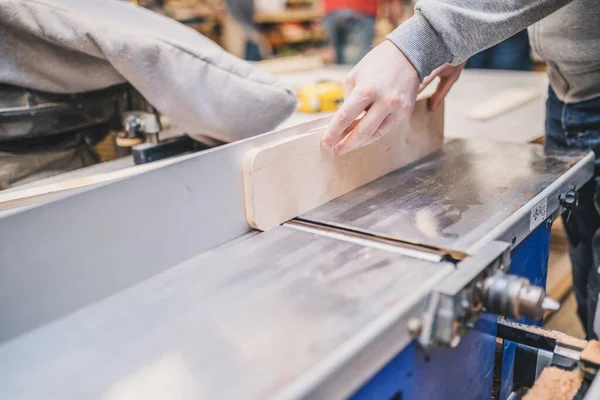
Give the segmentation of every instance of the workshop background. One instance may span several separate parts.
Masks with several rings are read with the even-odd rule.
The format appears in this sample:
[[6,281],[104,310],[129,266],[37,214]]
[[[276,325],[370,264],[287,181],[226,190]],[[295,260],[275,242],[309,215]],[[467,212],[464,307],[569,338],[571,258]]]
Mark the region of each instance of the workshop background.
[[[297,84],[300,97],[300,108],[304,104],[301,99],[307,90],[316,90],[314,86],[321,77],[319,73],[326,65],[336,64],[335,50],[325,28],[325,14],[323,0],[255,0],[253,18],[254,26],[267,45],[262,47],[260,56],[256,57],[256,51],[248,53],[248,36],[245,32],[244,21],[237,20],[229,11],[227,0],[142,0],[131,2],[172,18],[196,30],[217,43],[229,52],[241,58],[260,60],[257,65],[276,75],[285,75],[290,82]],[[562,303],[560,311],[546,316],[545,326],[580,338],[586,337],[576,313],[576,303],[572,288],[571,268],[566,237],[561,220],[555,222],[552,232],[547,287],[548,294]],[[468,68],[546,72],[545,64],[530,48],[525,30],[504,42],[471,58],[467,64]],[[374,25],[373,46],[381,43],[394,27],[390,19],[388,1],[380,6]],[[102,161],[113,160],[116,156],[113,144],[114,138],[109,136],[96,147]],[[413,14],[413,1],[397,1],[402,8],[401,21],[408,19]],[[339,73],[321,73],[324,79],[340,77],[334,83],[341,83],[347,70],[343,67]],[[297,115],[292,118],[294,123],[314,117]],[[543,131],[539,130],[539,136],[531,141],[543,143]],[[545,74],[538,74],[535,79],[545,81]]]
[[[128,2],[174,19],[199,32],[236,56],[249,60],[295,88],[298,96],[298,111],[282,127],[295,125],[336,109],[343,97],[343,82],[353,63],[358,50],[351,48],[365,44],[355,42],[371,36],[363,31],[349,33],[343,19],[339,29],[345,38],[333,40],[329,35],[337,20],[326,14],[324,0],[257,0],[253,3],[245,0],[141,0]],[[543,142],[543,130],[541,125],[547,81],[544,63],[530,50],[526,30],[502,43],[470,58],[466,68],[529,71],[536,72],[522,75],[518,73],[485,75],[486,85],[509,86],[523,86],[534,91],[533,102],[524,110],[533,122],[516,130],[514,137],[493,127],[520,125],[520,118],[513,116],[489,125],[491,130],[486,130],[490,138],[511,141]],[[0,174],[0,186],[25,187],[45,182],[44,178],[95,163],[113,160],[131,153],[130,147],[140,143],[138,138],[123,137],[122,132],[112,131],[98,142],[92,140],[93,150],[83,145],[75,156],[67,151],[50,155],[40,154],[15,157],[4,153],[0,154],[6,166]],[[561,310],[546,317],[546,326],[577,337],[585,337],[577,316],[566,238],[560,219],[553,225],[547,289],[550,296],[563,302]],[[458,118],[453,110],[453,96],[468,104],[468,95],[485,89],[476,85],[481,72],[465,73],[450,95],[446,115],[446,136],[461,137],[465,131],[482,129],[472,119]],[[363,29],[372,30],[372,47],[382,42],[393,29],[395,23],[401,23],[412,15],[413,2],[409,0],[380,1],[376,18]],[[355,53],[344,60],[347,65],[335,67],[340,58],[335,45],[348,48]],[[349,20],[353,27],[365,21]],[[518,132],[532,131],[526,136],[519,136]],[[164,126],[168,128],[169,122],[163,119]]]
[[[236,56],[250,60],[295,88],[298,96],[298,111],[281,126],[290,126],[313,119],[324,113],[334,111],[343,99],[343,82],[353,63],[352,57],[348,57],[344,66],[333,66],[340,61],[334,47],[344,45],[350,49],[370,34],[362,32],[344,32],[345,42],[338,37],[334,41],[328,34],[335,23],[325,10],[324,0],[257,0],[253,3],[245,0],[140,0],[129,2],[176,20],[199,32]],[[494,75],[485,75],[486,85],[521,86],[534,90],[534,99],[524,112],[534,121],[514,132],[531,131],[526,137],[499,131],[496,127],[520,125],[521,118],[513,116],[489,125],[491,130],[485,129],[490,138],[512,141],[529,141],[541,143],[543,139],[542,119],[546,86],[545,65],[530,49],[526,32],[524,31],[502,43],[470,58],[466,68],[530,71],[538,72],[521,75],[517,72],[505,75],[499,72]],[[130,153],[130,147],[140,143],[138,138],[123,137],[122,132],[112,131],[98,142],[92,139],[93,150],[86,147],[75,156],[67,151],[49,156],[42,154],[13,157],[9,154],[0,154],[6,166],[0,174],[0,186],[25,187],[53,175],[99,162],[110,161]],[[546,326],[580,338],[585,336],[577,317],[566,238],[560,219],[553,226],[547,289],[551,297],[561,300],[563,306],[558,313],[546,316]],[[450,95],[446,115],[446,136],[460,137],[464,131],[480,130],[481,125],[471,119],[457,118],[452,99],[460,97],[462,105],[477,97],[468,95],[485,89],[476,85],[480,72],[465,73]],[[373,22],[366,29],[372,29],[372,47],[382,42],[393,29],[395,23],[401,23],[412,15],[413,1],[389,0],[381,3]],[[358,25],[364,21],[351,20],[349,24]],[[342,23],[340,30],[349,28]],[[169,121],[162,120],[167,128]],[[86,136],[85,143],[91,142]]]
[[[239,178],[242,180],[241,172],[233,169],[244,151],[254,154],[256,148],[243,143],[240,139],[258,140],[259,144],[262,137],[253,137],[265,130],[224,138],[216,135],[209,137],[202,132],[191,132],[180,127],[174,115],[166,115],[160,107],[144,97],[139,86],[124,82],[107,88],[90,91],[89,93],[60,94],[5,85],[5,103],[0,103],[0,133],[5,133],[5,138],[0,137],[0,216],[19,222],[17,213],[39,204],[50,204],[56,199],[55,206],[64,208],[45,208],[55,212],[46,212],[43,218],[57,219],[72,215],[63,210],[76,208],[69,207],[69,193],[84,193],[86,189],[123,184],[121,188],[114,189],[116,192],[94,197],[94,202],[85,202],[84,206],[95,211],[86,214],[77,210],[84,218],[70,218],[80,224],[79,232],[76,228],[68,229],[77,245],[68,244],[72,255],[64,255],[65,251],[58,244],[63,230],[54,228],[58,224],[46,224],[38,222],[42,219],[25,219],[26,223],[13,230],[9,229],[9,223],[4,223],[4,254],[0,251],[0,261],[10,259],[4,264],[42,265],[51,264],[61,271],[76,271],[70,275],[67,284],[74,281],[77,285],[72,285],[75,289],[55,296],[53,290],[62,286],[52,280],[61,274],[47,273],[40,284],[33,278],[36,275],[25,269],[25,273],[10,271],[17,278],[15,284],[7,278],[0,292],[4,292],[5,299],[20,298],[19,284],[36,292],[35,299],[27,298],[22,307],[27,312],[13,312],[11,309],[3,340],[37,327],[72,311],[72,304],[83,304],[84,307],[103,297],[103,290],[108,293],[113,287],[124,286],[118,289],[128,293],[138,278],[143,283],[140,297],[143,304],[152,296],[176,299],[164,308],[164,315],[174,319],[159,322],[178,334],[189,335],[191,344],[203,333],[208,331],[200,324],[197,332],[194,329],[179,329],[180,314],[189,320],[201,320],[197,309],[187,307],[199,306],[200,302],[186,300],[178,305],[178,299],[185,298],[186,290],[172,290],[161,279],[168,275],[160,275],[158,266],[173,264],[179,265],[178,257],[200,263],[197,266],[186,264],[191,269],[203,269],[202,261],[219,267],[214,269],[216,283],[222,272],[224,281],[237,283],[237,279],[226,275],[228,268],[246,268],[244,262],[250,262],[248,269],[276,260],[281,266],[300,265],[304,259],[297,256],[303,246],[308,247],[302,240],[322,225],[329,227],[329,222],[322,222],[324,214],[326,221],[336,220],[327,204],[311,214],[295,213],[292,222],[290,217],[273,224],[276,228],[271,240],[267,235],[242,236],[249,232],[237,229],[246,227],[246,220],[254,228],[267,232],[269,230],[256,225],[250,214],[246,214],[242,224],[217,221],[218,212],[228,217],[232,209],[238,211],[248,206],[248,198],[256,199],[258,192],[278,197],[269,191],[250,190],[244,185],[245,204],[235,202],[241,199],[228,185],[241,189],[241,182],[234,181]],[[585,163],[573,156],[573,161],[555,164],[542,157],[542,146],[530,146],[533,143],[544,144],[544,117],[549,78],[546,73],[546,66],[530,47],[526,30],[468,59],[466,69],[447,97],[444,107],[437,115],[441,115],[436,121],[440,132],[438,144],[440,149],[443,143],[450,149],[440,156],[441,161],[432,161],[429,166],[435,179],[434,184],[418,186],[421,191],[412,198],[421,203],[427,203],[428,188],[431,188],[431,199],[441,199],[431,213],[414,212],[409,205],[406,207],[410,212],[404,221],[400,212],[396,220],[388,220],[388,228],[404,227],[410,232],[412,222],[431,235],[433,245],[415,239],[412,242],[402,243],[412,248],[427,245],[426,257],[437,256],[437,253],[451,249],[458,250],[444,255],[432,266],[427,263],[410,264],[405,273],[418,271],[424,278],[414,278],[423,283],[427,274],[444,272],[440,265],[450,264],[447,256],[451,261],[467,265],[473,259],[468,251],[450,244],[446,248],[441,245],[445,243],[456,243],[458,240],[453,233],[445,232],[445,226],[465,224],[465,236],[474,241],[494,234],[499,226],[479,225],[479,218],[485,223],[502,213],[496,210],[504,208],[510,210],[510,217],[504,223],[516,224],[518,214],[519,218],[527,218],[527,236],[517,238],[517,233],[502,231],[504,246],[515,246],[512,269],[506,276],[514,278],[521,275],[531,280],[532,285],[543,286],[545,279],[547,296],[560,301],[561,309],[548,312],[543,317],[543,326],[582,340],[586,335],[577,314],[577,305],[573,293],[573,279],[567,241],[562,218],[554,219],[557,214],[552,213],[552,207],[563,207],[567,218],[571,207],[556,193],[548,194],[542,202],[536,200],[534,208],[529,206],[547,180],[553,184],[552,190],[558,190],[558,176],[573,168],[571,179],[580,179],[585,171],[581,167]],[[375,3],[351,1],[352,7],[337,8],[344,0],[119,0],[130,3],[139,9],[121,3],[118,4],[136,12],[146,8],[150,13],[141,13],[155,18],[154,13],[158,13],[181,23],[205,36],[232,55],[255,64],[261,70],[277,78],[268,82],[273,104],[286,95],[293,101],[292,91],[297,97],[295,112],[278,125],[274,143],[280,143],[286,134],[285,129],[305,125],[303,133],[315,133],[317,125],[311,125],[316,119],[329,116],[344,102],[344,82],[352,68],[369,49],[381,43],[395,27],[412,16],[415,0],[379,0],[375,15],[370,15],[362,6]],[[476,382],[482,382],[482,388],[473,388],[474,393],[483,388],[488,381],[494,380],[492,398],[498,398],[507,391],[512,392],[513,375],[520,378],[522,373],[504,369],[515,365],[516,344],[510,343],[512,339],[502,339],[499,332],[486,344],[481,340],[478,331],[485,332],[488,317],[477,320],[477,335],[466,336],[458,352],[448,359],[443,358],[452,353],[439,352],[434,355],[435,362],[431,362],[428,354],[420,364],[405,366],[406,361],[418,358],[414,354],[416,346],[408,346],[357,393],[355,398],[371,398],[370,390],[384,386],[381,382],[393,375],[390,371],[401,371],[403,389],[409,398],[412,388],[427,387],[431,376],[448,377],[451,386],[459,386],[460,382],[453,382],[452,372],[445,369],[456,363],[455,360],[466,360],[464,369],[467,373],[476,372],[486,379],[473,379]],[[239,316],[239,322],[250,318],[246,314],[248,305],[256,305],[256,308],[272,318],[273,326],[265,326],[267,332],[276,328],[282,320],[279,315],[294,314],[296,310],[289,312],[279,301],[272,302],[273,308],[261,306],[262,294],[255,298],[236,295],[234,284],[232,292],[225,292],[215,299],[227,309],[231,298],[243,298],[248,304],[244,304],[236,318]],[[132,241],[120,240],[120,244],[115,240],[109,246],[101,242],[86,241],[86,235],[95,229],[88,229],[87,221],[78,221],[89,218],[90,226],[108,226],[111,219],[135,221],[118,227],[120,238],[126,237]],[[382,194],[375,205],[368,205],[373,220],[386,222],[385,206],[403,190],[401,179],[389,189],[384,185],[379,188]],[[193,159],[194,155],[189,153],[212,149],[222,154],[218,165],[210,161],[211,155],[207,151],[205,163],[193,171],[195,175],[189,178],[185,174],[193,174],[176,163]],[[26,237],[37,245],[46,246],[45,252],[59,255],[49,262],[43,256],[38,257],[35,251],[20,252],[12,249],[19,247],[14,245],[15,238]],[[28,354],[32,347],[25,341],[6,345],[4,351],[0,346],[0,360],[18,359],[21,366],[21,354]],[[162,240],[166,248],[179,250],[179,243],[174,240],[179,237],[192,251],[163,257],[152,255],[158,247],[151,242],[149,245],[144,239]],[[412,318],[402,322],[408,328],[404,330],[429,345],[433,343],[427,335],[427,329],[423,329],[422,321]],[[131,335],[137,342],[136,329],[153,333],[152,324],[146,325],[128,320],[123,332],[118,332],[118,324],[114,324],[115,337]],[[123,191],[128,179],[139,179],[144,182],[146,172],[153,172],[164,187],[149,179],[145,182],[148,191]],[[219,340],[222,333],[233,336],[253,333],[236,326],[237,319],[231,325],[227,321],[216,328],[219,334],[213,336]],[[363,193],[338,207],[348,212],[358,214],[357,209],[366,205],[359,200],[368,197]],[[511,326],[511,322],[502,318],[498,324],[493,316],[493,330],[496,331],[498,325],[503,335],[518,333],[520,328]],[[289,239],[290,247],[270,253],[268,258],[260,258],[261,246],[266,249],[279,244],[279,240]],[[475,305],[463,302],[459,308],[468,309],[471,307],[479,312],[511,316],[503,312],[490,311],[487,305],[481,305],[478,298]],[[34,350],[30,358],[43,357],[56,352],[62,360],[61,346],[46,346],[43,351]],[[481,281],[479,288],[469,281],[468,286],[473,292],[485,287],[486,293],[494,283],[494,278],[478,272],[477,279],[487,278],[485,285]],[[296,327],[292,322],[288,328],[300,331],[301,326],[321,326],[308,320],[301,319],[312,313],[298,311],[299,321]],[[209,110],[197,118],[214,117],[214,120],[223,119],[216,109],[205,103],[197,107]],[[489,264],[498,269],[499,277],[495,284],[501,286],[506,264],[496,263],[500,258]],[[421,100],[421,116],[418,111],[405,121],[412,128],[411,119],[427,115],[426,98]],[[189,92],[183,96],[183,102],[178,98],[170,103],[201,104],[201,96],[188,99]],[[529,219],[534,217],[534,210],[543,207],[543,221],[533,226]],[[534,270],[536,265],[544,266],[547,253],[548,235],[550,235],[548,273]],[[79,323],[75,315],[75,325],[94,330],[93,319],[79,315],[86,323]],[[372,305],[351,304],[357,308],[372,311],[378,318],[382,314]],[[122,302],[123,307],[133,309],[133,315],[137,315],[136,302],[128,298]],[[331,292],[352,302],[354,300],[334,284]],[[541,360],[548,355],[534,356],[535,378],[538,376]],[[250,118],[259,126],[260,114],[248,112],[239,119]],[[361,291],[361,278],[347,287],[348,292]],[[495,358],[469,363],[469,360],[476,360],[479,353],[494,356],[493,347],[495,347]],[[14,389],[12,375],[7,374],[9,384],[0,385],[0,391]],[[197,281],[209,287],[220,287],[212,283],[208,274]],[[340,250],[340,254],[351,261],[362,255]],[[200,257],[195,244],[206,241],[206,253]],[[560,185],[565,185],[569,190],[564,196],[580,186],[561,180]],[[462,162],[466,159],[473,167],[461,176]],[[43,366],[36,373],[41,373],[44,377],[52,375],[43,368],[51,364],[46,362],[36,364]],[[235,239],[222,246],[218,240],[230,234]],[[52,331],[53,327],[41,333],[55,340],[54,335],[61,330]],[[404,282],[405,285],[412,286],[409,279],[405,282],[402,279],[406,275],[398,273],[400,278],[391,280],[397,283]],[[227,195],[220,197],[210,197],[214,187]],[[51,229],[42,240],[35,240],[37,235],[43,236],[43,228],[47,225]],[[433,122],[429,125],[424,123],[413,123],[436,132]],[[328,247],[315,247],[314,254],[325,254]],[[231,260],[221,259],[219,251],[230,252]],[[486,199],[469,198],[480,189]],[[536,332],[535,324],[540,324],[542,312],[536,318],[530,332]],[[479,250],[484,256],[490,251],[487,246],[472,253],[479,256]],[[206,90],[214,95],[222,89],[216,85]],[[213,307],[206,307],[207,319],[211,323]],[[303,273],[322,277],[318,268]],[[214,359],[227,360],[227,353],[215,354]],[[379,234],[383,240],[376,243],[385,245],[389,233]],[[302,169],[293,164],[286,171],[294,173]],[[326,235],[335,235],[338,227],[342,231],[345,225],[331,225],[337,227]],[[258,288],[266,287],[265,293],[270,293],[270,288],[261,279]],[[199,201],[195,196],[200,192],[207,193],[206,199]],[[434,172],[442,166],[451,171],[449,174]],[[161,347],[148,340],[148,347],[159,351]],[[76,358],[85,359],[84,352],[75,349]],[[486,208],[471,205],[489,202],[493,207]],[[24,371],[30,377],[28,368],[17,369],[14,376]],[[401,400],[403,398],[401,391],[389,399]],[[287,296],[291,293],[302,293],[294,287],[289,292],[282,292]],[[191,284],[190,293],[203,293]],[[194,353],[181,344],[181,353]],[[113,366],[109,362],[98,362],[110,370]],[[355,308],[342,309],[347,314],[354,314]],[[479,365],[482,365],[494,372],[494,378]],[[214,218],[205,223],[204,216],[215,214]],[[98,344],[98,354],[104,356],[104,348]],[[112,335],[99,335],[109,343]],[[507,154],[515,155],[513,160],[502,159]],[[308,190],[320,192],[317,183]],[[473,329],[473,319],[463,326]],[[87,345],[86,341],[72,341],[76,345]],[[23,133],[22,137],[10,136],[11,132]],[[381,283],[390,280],[388,276],[381,275]],[[167,343],[169,341],[160,336],[156,342]],[[425,169],[419,171],[424,177],[431,172]],[[415,287],[406,288],[410,298]],[[481,167],[490,164],[490,170],[483,172]],[[237,388],[244,388],[244,382],[236,382]],[[503,151],[495,158],[496,146]],[[172,168],[162,176],[161,168]],[[454,185],[462,189],[450,194]],[[496,238],[491,243],[492,248],[499,245]],[[241,63],[253,71],[249,75],[260,71],[250,68],[248,64]],[[95,263],[103,268],[90,268],[86,261],[92,266]],[[511,197],[503,193],[513,191],[517,194]],[[117,387],[127,398],[127,392],[122,387]],[[360,331],[353,326],[348,331],[353,333]],[[235,108],[225,101],[225,106],[219,108]],[[72,346],[67,337],[63,346]],[[268,375],[257,369],[249,372]],[[418,174],[413,182],[423,182]],[[27,383],[23,384],[35,391],[36,387]],[[271,292],[278,293],[279,282]],[[162,207],[165,206],[172,214],[164,213]],[[540,172],[533,167],[537,159]],[[350,225],[351,234],[359,231]],[[130,269],[122,267],[129,264],[136,264]],[[153,36],[153,30],[146,31],[147,36]],[[146,352],[141,352],[141,359],[147,358]],[[217,148],[231,141],[233,145]],[[106,310],[118,303],[108,303]],[[88,289],[100,287],[98,293]],[[120,351],[116,345],[112,349],[118,354]],[[62,262],[61,256],[69,259],[69,262]],[[281,221],[290,222],[279,228]],[[297,335],[310,337],[310,332]],[[179,88],[188,86],[188,79]],[[164,93],[157,89],[159,99]],[[48,246],[45,238],[52,236]],[[7,300],[1,307],[9,308]],[[364,228],[370,238],[370,228]],[[555,308],[542,308],[543,311],[554,310]],[[107,315],[122,315],[111,311]],[[167,370],[173,360],[167,360]],[[525,387],[531,382],[519,382]],[[27,263],[29,256],[36,261]],[[298,274],[299,283],[305,279]],[[329,258],[323,257],[326,267]],[[439,190],[436,185],[439,182],[443,184]],[[54,372],[61,370],[51,365]],[[287,110],[292,114],[293,104]],[[272,343],[263,343],[267,349]],[[185,276],[178,278],[187,283]],[[558,352],[565,349],[557,345]],[[226,59],[234,58],[224,53]],[[292,192],[288,186],[283,191]],[[222,206],[226,212],[217,211]],[[85,381],[81,386],[87,391]],[[200,74],[191,75],[195,80]],[[315,303],[322,303],[317,296]],[[224,393],[231,388],[224,386]],[[467,145],[471,139],[475,145]],[[241,145],[241,151],[233,146]],[[361,184],[354,188],[366,188]],[[550,208],[550,213],[546,215],[546,208]],[[526,319],[519,319],[522,322],[531,322]],[[472,389],[461,386],[460,390]],[[150,276],[156,272],[160,277]],[[184,297],[173,296],[174,292]],[[233,64],[226,64],[225,70]],[[251,174],[244,168],[244,174]],[[492,365],[494,359],[499,365]],[[255,377],[248,381],[258,381]],[[589,167],[590,159],[585,160]],[[467,226],[470,222],[475,228]],[[109,209],[109,215],[103,213]],[[47,291],[44,285],[51,287]],[[255,349],[243,349],[249,352]],[[142,224],[146,229],[139,229]],[[389,302],[382,306],[389,307]],[[180,311],[174,312],[169,307]],[[529,371],[526,378],[531,378]],[[243,164],[248,168],[249,162]],[[290,304],[297,306],[300,302]],[[332,263],[339,264],[337,259]],[[451,269],[454,272],[461,268]],[[220,332],[221,327],[227,328]],[[180,344],[176,335],[178,347]],[[565,354],[559,354],[558,359]],[[90,311],[97,312],[98,308]],[[254,321],[249,326],[254,326]]]

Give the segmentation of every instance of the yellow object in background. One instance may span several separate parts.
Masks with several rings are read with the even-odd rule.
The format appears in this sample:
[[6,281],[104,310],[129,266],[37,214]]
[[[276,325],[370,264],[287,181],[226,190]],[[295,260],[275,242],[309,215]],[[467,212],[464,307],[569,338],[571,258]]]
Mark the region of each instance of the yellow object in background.
[[341,83],[332,81],[323,81],[315,84],[311,84],[301,87],[298,91],[298,111],[306,113],[327,112],[332,112],[337,110],[344,99],[344,88]]

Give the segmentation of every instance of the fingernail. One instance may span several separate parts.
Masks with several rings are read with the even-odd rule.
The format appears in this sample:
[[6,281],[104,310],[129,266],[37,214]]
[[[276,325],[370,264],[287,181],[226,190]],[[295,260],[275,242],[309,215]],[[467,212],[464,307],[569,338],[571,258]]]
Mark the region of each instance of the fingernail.
[[341,144],[339,144],[335,146],[334,150],[336,155],[343,155],[347,153],[352,149],[347,146],[345,146]]
[[334,148],[334,152],[336,155],[340,155],[343,154],[343,150],[344,150],[343,146],[342,146],[338,144]]
[[331,150],[334,144],[332,140],[332,137],[327,132],[321,136],[321,145],[322,149],[327,150]]

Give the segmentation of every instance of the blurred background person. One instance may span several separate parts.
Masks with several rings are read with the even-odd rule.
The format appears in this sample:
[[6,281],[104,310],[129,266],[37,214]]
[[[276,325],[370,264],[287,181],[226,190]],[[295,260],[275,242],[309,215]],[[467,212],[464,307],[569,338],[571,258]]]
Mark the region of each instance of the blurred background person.
[[393,27],[398,26],[404,16],[406,0],[324,0],[323,4],[325,12],[324,26],[335,52],[335,59],[337,64],[346,64],[353,65],[357,63],[369,52],[372,47],[375,34],[375,23],[378,12],[383,11]]
[[255,4],[254,0],[227,0],[227,4],[229,11],[232,16],[242,27],[246,36],[245,51],[245,59],[249,61],[259,61],[263,59],[265,54],[271,54],[271,49],[268,43],[257,28],[254,21],[255,8]]

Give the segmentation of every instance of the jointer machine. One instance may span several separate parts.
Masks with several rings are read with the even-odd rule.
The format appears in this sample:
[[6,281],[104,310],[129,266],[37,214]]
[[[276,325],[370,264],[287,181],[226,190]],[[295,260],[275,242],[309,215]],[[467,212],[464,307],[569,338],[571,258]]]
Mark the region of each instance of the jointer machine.
[[0,212],[0,369],[0,399],[231,399],[235,398],[326,399],[515,399],[519,388],[532,385],[546,365],[555,364],[567,371],[581,371],[580,386],[588,390],[585,399],[600,399],[600,385],[592,380],[598,366],[592,357],[580,356],[588,344],[538,327],[545,310],[555,310],[558,304],[544,293],[552,222],[577,204],[577,190],[593,176],[593,153],[548,153],[542,146],[458,139],[447,140],[441,150],[264,232],[250,229],[245,214],[242,170],[245,154],[258,146],[326,125],[327,118],[174,159],[138,174],[56,195],[50,199]]

